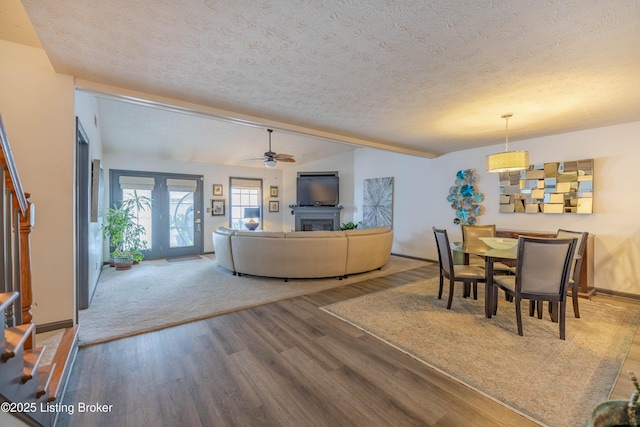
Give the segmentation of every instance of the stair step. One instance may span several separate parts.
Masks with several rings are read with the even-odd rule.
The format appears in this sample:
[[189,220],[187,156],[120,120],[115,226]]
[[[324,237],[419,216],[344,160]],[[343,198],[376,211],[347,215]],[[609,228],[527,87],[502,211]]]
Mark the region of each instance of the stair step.
[[51,402],[59,399],[68,378],[77,349],[77,345],[79,325],[75,325],[74,327],[66,329],[62,339],[59,344],[52,362],[56,364],[49,387],[49,396],[48,401]]
[[39,398],[46,394],[51,380],[53,371],[55,368],[55,363],[51,363],[53,364],[42,367],[39,367],[37,371],[38,371],[38,385],[36,394],[35,398]]
[[0,311],[2,311],[6,309],[15,299],[17,299],[19,294],[16,292],[11,292],[9,293],[0,293]]
[[38,347],[40,348],[29,350],[24,351],[24,367],[22,381],[23,384],[32,379],[34,372],[36,372],[41,359],[44,353],[45,347]]
[[35,327],[34,323],[30,323],[4,329],[5,336],[5,349],[1,356],[2,362],[6,362],[15,356],[16,352],[20,350],[29,336],[33,331]]

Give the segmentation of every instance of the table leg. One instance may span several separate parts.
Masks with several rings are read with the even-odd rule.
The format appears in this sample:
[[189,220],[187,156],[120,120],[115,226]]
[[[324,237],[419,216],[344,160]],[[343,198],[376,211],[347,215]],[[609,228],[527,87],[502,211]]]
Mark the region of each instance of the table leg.
[[493,261],[492,257],[486,256],[485,259],[485,315],[487,318],[491,318],[493,314],[494,310],[493,304],[494,302],[493,270]]

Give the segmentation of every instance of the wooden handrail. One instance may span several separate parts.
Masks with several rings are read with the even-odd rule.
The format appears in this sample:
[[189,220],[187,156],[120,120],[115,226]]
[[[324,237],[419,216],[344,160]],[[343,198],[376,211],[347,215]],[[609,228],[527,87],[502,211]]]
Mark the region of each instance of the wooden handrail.
[[[29,200],[29,194],[24,192],[1,116],[0,117],[0,143],[1,147],[0,160],[0,169],[4,170],[5,191],[11,195],[8,207],[4,207],[7,211],[2,213],[14,227],[1,231],[5,241],[3,243],[5,250],[10,248],[11,254],[5,254],[5,260],[17,260],[19,271],[12,271],[12,266],[3,264],[5,269],[9,269],[10,273],[2,272],[2,277],[12,279],[12,290],[15,291],[19,282],[20,290],[20,306],[11,312],[15,315],[16,310],[20,313],[17,324],[33,324],[31,311],[33,299],[32,295],[30,235],[34,222],[34,208]],[[32,332],[24,345],[24,349],[32,349],[35,344],[35,336]],[[12,241],[11,236],[7,235],[6,231],[15,233],[16,248],[6,241]],[[18,216],[13,215],[17,210]]]
[[6,177],[6,181],[7,187],[11,190],[15,200],[18,204],[21,214],[25,215],[28,208],[27,198],[24,192],[17,170],[7,135],[6,134],[1,114],[0,117],[0,140],[2,152],[2,156],[0,159],[1,164],[5,166],[9,173]]

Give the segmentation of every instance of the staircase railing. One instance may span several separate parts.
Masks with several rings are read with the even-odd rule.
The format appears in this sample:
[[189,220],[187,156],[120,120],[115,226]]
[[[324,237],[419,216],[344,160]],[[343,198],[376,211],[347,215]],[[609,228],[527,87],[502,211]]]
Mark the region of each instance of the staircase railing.
[[[2,195],[0,199],[0,235],[2,242],[0,249],[0,269],[2,276],[2,282],[0,292],[19,292],[19,297],[6,309],[4,322],[6,327],[10,327],[33,322],[31,312],[32,300],[30,235],[34,222],[35,209],[29,200],[29,194],[24,192],[1,116],[0,117],[0,143],[1,147],[0,160],[1,185]],[[35,336],[33,332],[25,344],[25,349],[33,349],[35,342]]]

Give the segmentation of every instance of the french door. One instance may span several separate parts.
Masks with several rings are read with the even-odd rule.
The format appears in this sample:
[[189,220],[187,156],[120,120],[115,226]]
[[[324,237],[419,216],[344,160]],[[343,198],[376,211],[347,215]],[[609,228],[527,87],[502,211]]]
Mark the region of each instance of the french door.
[[202,187],[203,177],[199,175],[168,174],[117,170],[111,170],[111,206],[118,204],[125,200],[137,197],[145,197],[151,199],[150,208],[144,207],[136,212],[137,221],[145,228],[145,234],[141,239],[146,243],[142,251],[146,259],[151,259],[203,254],[203,191]]

